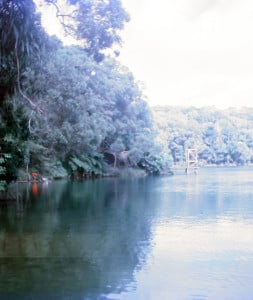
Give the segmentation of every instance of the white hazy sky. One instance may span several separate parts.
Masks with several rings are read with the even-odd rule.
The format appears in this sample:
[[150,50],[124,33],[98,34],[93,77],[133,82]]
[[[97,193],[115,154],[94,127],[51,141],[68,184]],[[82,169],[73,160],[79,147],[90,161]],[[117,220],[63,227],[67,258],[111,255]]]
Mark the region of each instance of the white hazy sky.
[[[127,66],[134,74],[136,79],[144,83],[145,88],[144,92],[150,105],[187,105],[200,106],[213,105],[219,108],[246,106],[253,106],[253,0],[247,0],[122,0],[124,6],[131,16],[131,20],[126,26],[122,36],[124,41],[120,58],[123,64]],[[54,29],[54,25],[49,25]]]
[[253,106],[253,0],[247,0],[123,0],[124,5],[131,15],[132,19],[123,33],[124,43],[121,53],[121,59],[135,75],[138,80],[143,81],[146,87],[145,92],[151,105],[192,105],[197,106],[212,105],[222,108],[230,106]]

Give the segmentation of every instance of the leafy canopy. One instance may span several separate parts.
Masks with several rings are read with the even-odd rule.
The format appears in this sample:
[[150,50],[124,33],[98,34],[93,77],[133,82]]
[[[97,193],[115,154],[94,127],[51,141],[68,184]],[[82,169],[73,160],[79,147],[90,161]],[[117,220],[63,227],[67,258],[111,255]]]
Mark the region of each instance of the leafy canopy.
[[67,13],[61,8],[61,0],[46,0],[47,3],[55,6],[56,10],[56,14],[64,28],[66,33],[72,35],[79,40],[82,41],[82,45],[88,54],[94,58],[98,62],[103,60],[105,56],[102,51],[110,48],[115,44],[121,44],[121,38],[118,31],[123,29],[125,22],[129,22],[129,16],[122,6],[121,1],[119,0],[68,0],[66,1],[69,6],[69,9]]

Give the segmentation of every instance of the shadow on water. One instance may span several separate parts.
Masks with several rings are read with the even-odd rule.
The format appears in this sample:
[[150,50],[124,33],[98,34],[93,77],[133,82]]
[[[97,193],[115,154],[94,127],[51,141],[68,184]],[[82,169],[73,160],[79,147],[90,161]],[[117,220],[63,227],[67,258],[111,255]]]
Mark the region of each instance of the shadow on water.
[[84,182],[58,182],[50,183],[47,188],[40,185],[36,187],[32,186],[29,195],[24,187],[24,210],[22,215],[17,215],[13,207],[5,208],[0,208],[0,299],[15,299],[19,297],[24,299],[104,299],[108,293],[124,290],[133,280],[133,272],[141,266],[149,250],[151,237],[150,222],[155,209],[149,191],[151,187],[147,182],[147,177],[136,180],[112,179],[91,180]]

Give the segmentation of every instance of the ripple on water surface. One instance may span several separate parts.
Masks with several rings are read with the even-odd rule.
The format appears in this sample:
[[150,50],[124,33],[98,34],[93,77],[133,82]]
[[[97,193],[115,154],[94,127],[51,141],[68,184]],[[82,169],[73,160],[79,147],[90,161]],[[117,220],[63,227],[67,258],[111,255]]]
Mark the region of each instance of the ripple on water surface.
[[21,295],[23,299],[114,299],[133,300],[184,299],[252,299],[253,289],[253,169],[226,169],[210,168],[212,169],[200,169],[198,175],[177,174],[171,177],[159,177],[132,179],[104,179],[82,183],[58,182],[49,184],[47,189],[40,193],[39,188],[37,198],[32,197],[25,203],[23,215],[16,216],[15,210],[0,208],[0,299],[17,299],[14,295]]

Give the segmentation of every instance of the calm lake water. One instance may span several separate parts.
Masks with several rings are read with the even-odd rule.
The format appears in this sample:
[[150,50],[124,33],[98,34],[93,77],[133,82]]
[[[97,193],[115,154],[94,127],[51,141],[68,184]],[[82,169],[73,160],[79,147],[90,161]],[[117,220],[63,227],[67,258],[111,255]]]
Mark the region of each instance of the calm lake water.
[[24,196],[23,211],[17,210],[16,205],[0,206],[0,299],[86,299],[160,300],[209,299],[253,299],[253,168],[248,168],[207,168],[199,170],[198,175],[191,174],[186,177],[181,171],[171,177],[155,177],[132,179],[101,179],[82,182],[72,182],[58,181],[45,185],[31,186],[29,190],[24,187]]

